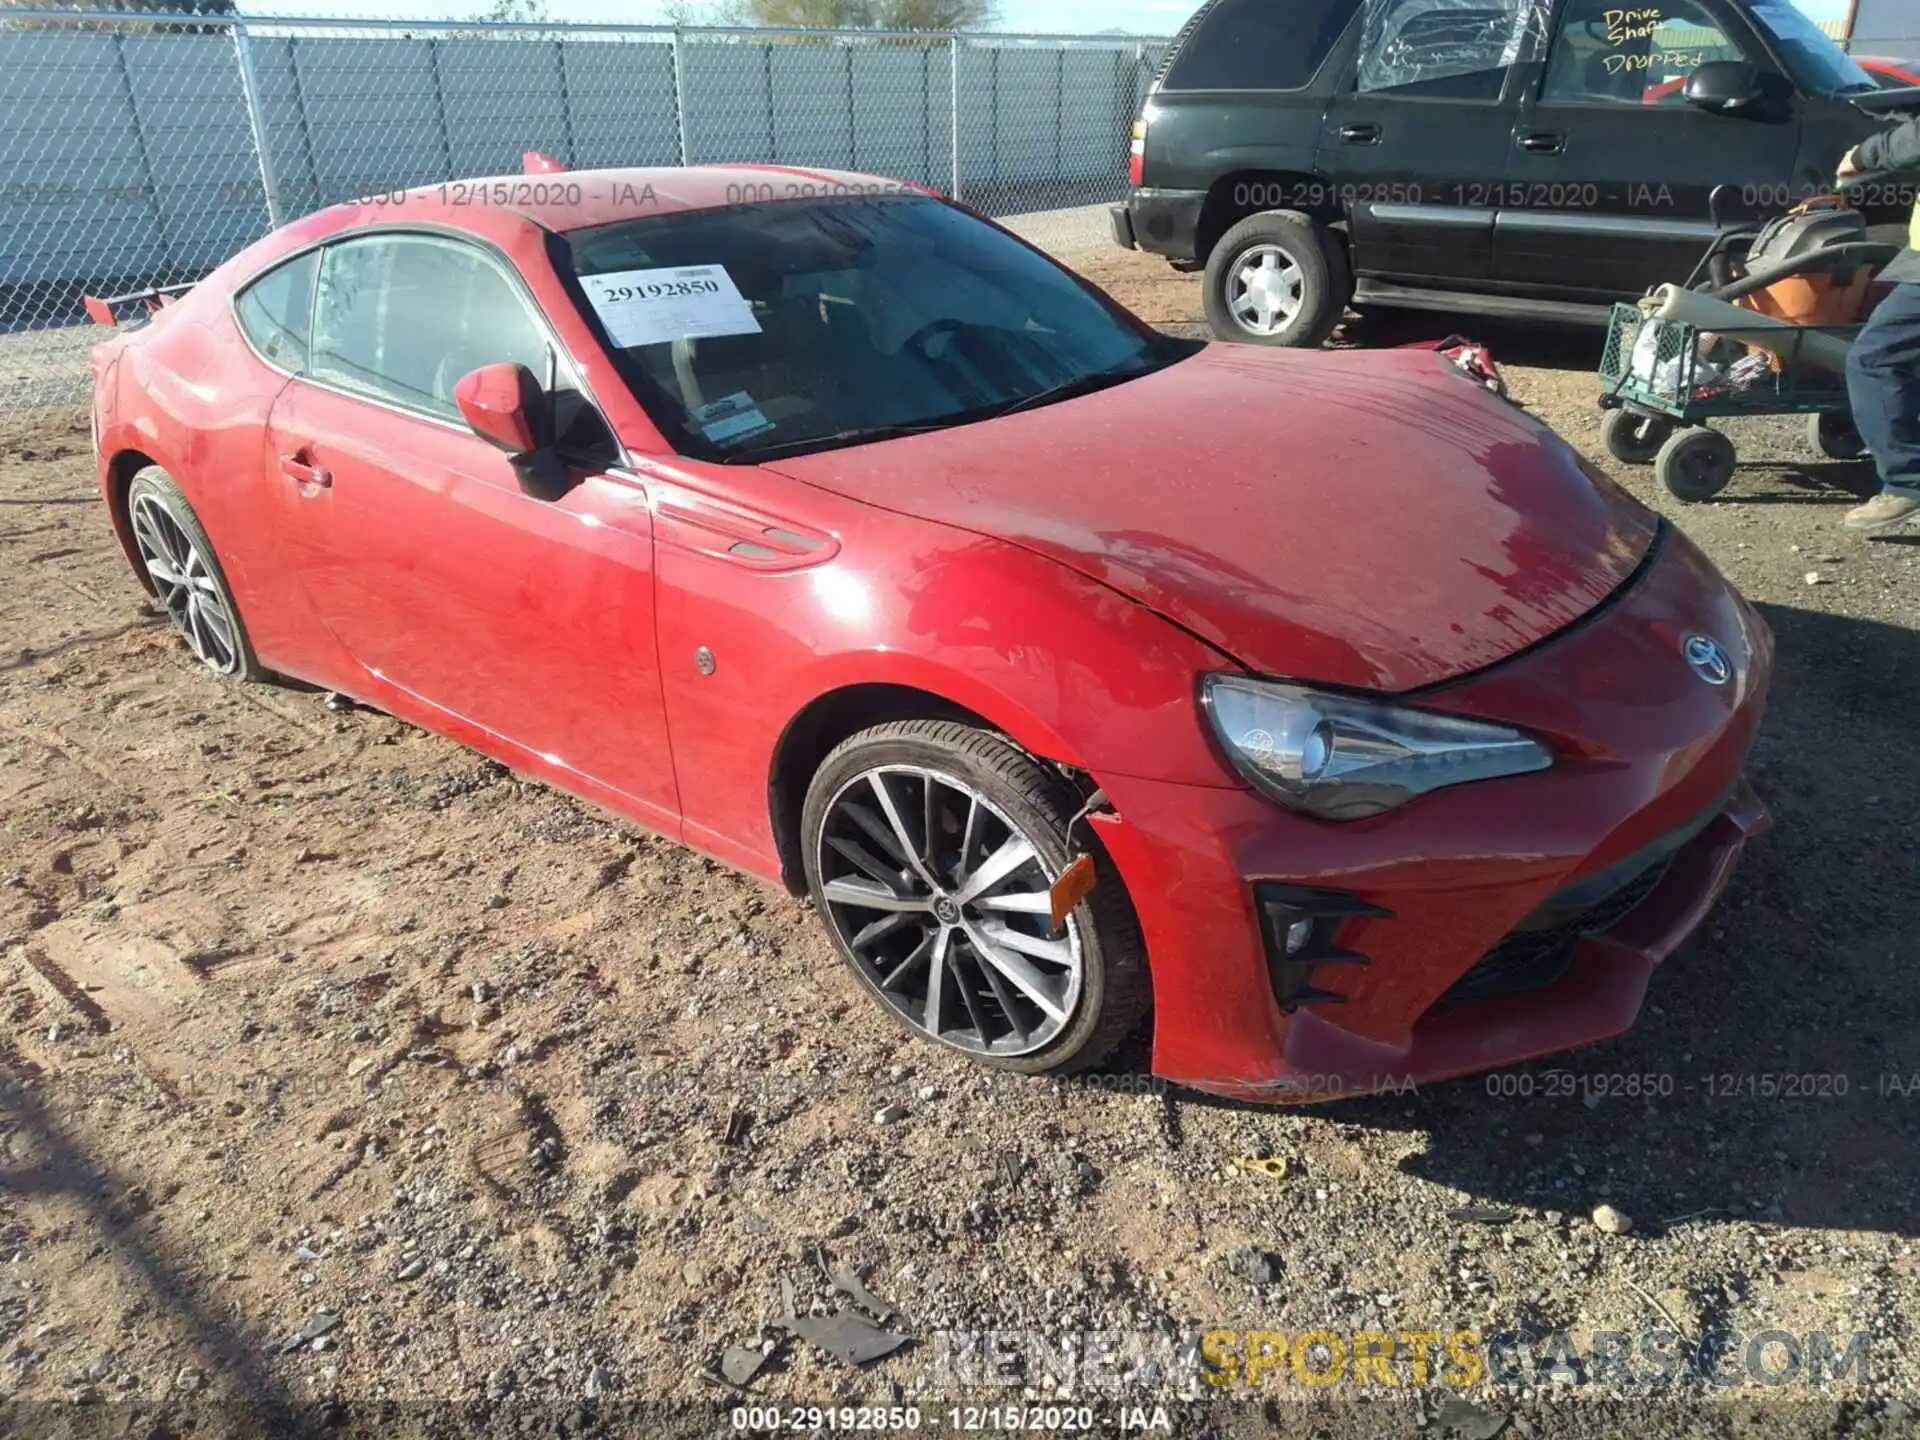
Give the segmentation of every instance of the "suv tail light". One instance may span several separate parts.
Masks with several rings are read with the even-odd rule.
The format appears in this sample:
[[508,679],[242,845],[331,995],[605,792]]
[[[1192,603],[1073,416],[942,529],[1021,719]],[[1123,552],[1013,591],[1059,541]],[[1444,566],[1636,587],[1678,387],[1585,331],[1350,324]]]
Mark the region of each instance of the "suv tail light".
[[1129,184],[1133,187],[1140,187],[1144,181],[1144,161],[1147,124],[1144,118],[1134,122],[1131,134],[1129,172]]

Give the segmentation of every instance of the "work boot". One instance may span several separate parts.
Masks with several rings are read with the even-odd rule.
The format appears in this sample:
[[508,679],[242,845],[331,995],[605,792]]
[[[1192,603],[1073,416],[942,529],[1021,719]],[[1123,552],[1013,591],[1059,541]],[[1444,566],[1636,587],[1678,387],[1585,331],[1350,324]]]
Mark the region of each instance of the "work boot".
[[1867,503],[1848,512],[1843,523],[1846,529],[1867,535],[1886,533],[1915,518],[1920,516],[1920,496],[1883,492]]

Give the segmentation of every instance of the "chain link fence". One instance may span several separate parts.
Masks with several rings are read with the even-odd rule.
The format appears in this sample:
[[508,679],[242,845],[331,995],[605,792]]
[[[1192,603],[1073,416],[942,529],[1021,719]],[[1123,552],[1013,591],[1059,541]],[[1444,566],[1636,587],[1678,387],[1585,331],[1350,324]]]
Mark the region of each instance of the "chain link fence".
[[1163,51],[1165,41],[918,33],[681,29],[576,24],[217,16],[184,12],[109,13],[11,7],[0,11],[0,410],[71,401],[84,394],[89,344],[80,296],[192,281],[274,226],[344,199],[460,178],[517,173],[525,150],[545,151],[571,168],[755,162],[854,169],[927,184],[1014,225],[1038,243],[1067,251],[1101,243],[1100,206],[1125,195],[1129,129]]

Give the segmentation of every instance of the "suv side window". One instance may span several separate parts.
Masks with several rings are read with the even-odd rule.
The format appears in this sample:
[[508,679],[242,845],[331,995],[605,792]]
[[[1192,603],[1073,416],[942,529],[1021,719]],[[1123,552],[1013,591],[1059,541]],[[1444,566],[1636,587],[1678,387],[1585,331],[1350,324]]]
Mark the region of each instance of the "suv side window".
[[1549,53],[1542,99],[1561,103],[1684,104],[1684,82],[1696,67],[1709,61],[1749,59],[1699,0],[1666,0],[1639,8],[1624,7],[1618,0],[1568,0]]
[[1189,30],[1164,81],[1166,89],[1298,90],[1310,83],[1359,7],[1360,0],[1292,0],[1281,9],[1270,0],[1213,0]]
[[452,396],[456,383],[472,370],[494,363],[521,363],[545,385],[551,380],[556,442],[569,451],[610,461],[618,452],[602,420],[583,394],[514,281],[496,261],[475,246],[434,236],[394,235],[350,239],[327,248],[321,269],[313,336],[311,377],[441,419],[464,423]]
[[1388,93],[1401,96],[1494,102],[1500,98],[1509,69],[1520,56],[1526,27],[1540,11],[1539,0],[1368,0],[1355,88],[1361,93]]
[[318,262],[318,252],[312,251],[272,269],[242,290],[236,300],[236,313],[243,332],[260,356],[272,365],[295,374],[303,373],[307,367],[313,284]]

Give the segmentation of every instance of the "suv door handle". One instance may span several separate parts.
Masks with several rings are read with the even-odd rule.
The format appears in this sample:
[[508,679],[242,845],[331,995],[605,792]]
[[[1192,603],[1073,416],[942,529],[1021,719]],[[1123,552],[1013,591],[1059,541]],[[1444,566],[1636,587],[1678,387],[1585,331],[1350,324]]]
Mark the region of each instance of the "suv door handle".
[[1381,127],[1374,123],[1355,123],[1341,126],[1338,132],[1341,142],[1351,144],[1378,144],[1381,138]]
[[280,467],[283,474],[305,486],[324,488],[331,487],[333,477],[330,471],[311,462],[305,449],[280,457]]
[[1559,154],[1565,150],[1565,136],[1561,134],[1534,132],[1520,136],[1517,143],[1521,149],[1532,153],[1549,154]]

